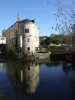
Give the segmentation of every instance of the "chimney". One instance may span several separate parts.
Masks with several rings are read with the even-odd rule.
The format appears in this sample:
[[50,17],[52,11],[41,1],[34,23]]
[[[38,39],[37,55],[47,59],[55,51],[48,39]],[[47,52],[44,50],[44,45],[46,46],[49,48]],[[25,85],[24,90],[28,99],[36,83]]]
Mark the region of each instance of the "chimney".
[[17,21],[20,21],[20,14],[18,14],[17,17]]

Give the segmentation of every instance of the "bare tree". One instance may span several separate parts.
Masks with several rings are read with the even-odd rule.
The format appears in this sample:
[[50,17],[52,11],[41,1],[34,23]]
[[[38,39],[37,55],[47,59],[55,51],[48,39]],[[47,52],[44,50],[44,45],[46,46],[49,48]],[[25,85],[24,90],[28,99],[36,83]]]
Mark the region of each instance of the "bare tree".
[[[56,10],[57,8],[57,13],[55,14],[54,15],[56,19],[56,27],[52,27],[52,29],[55,29],[53,30],[60,32],[58,33],[69,34],[71,35],[72,43],[73,44],[75,44],[75,37],[74,39],[75,35],[75,7],[74,9],[75,2],[73,2],[70,4],[64,4],[62,0],[57,0],[56,8],[57,6]],[[50,0],[48,2],[49,5],[50,1],[49,3]]]

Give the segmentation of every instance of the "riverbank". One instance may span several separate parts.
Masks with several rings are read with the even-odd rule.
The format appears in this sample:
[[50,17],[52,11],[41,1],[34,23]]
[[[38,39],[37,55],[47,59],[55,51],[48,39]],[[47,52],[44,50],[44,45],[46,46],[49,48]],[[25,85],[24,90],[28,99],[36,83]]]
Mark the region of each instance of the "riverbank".
[[50,55],[50,59],[56,61],[60,60],[63,61],[64,60],[68,62],[72,62],[75,58],[75,52],[68,52],[64,53],[63,54],[61,53],[52,54]]
[[4,54],[0,55],[0,60],[1,62],[3,58],[3,61],[13,60],[12,61],[14,60],[17,61],[33,61],[37,60],[35,61],[42,60],[50,60],[48,59],[55,61],[61,60],[62,61],[63,60],[73,62],[71,61],[75,58],[74,54],[75,56],[75,52],[71,52],[59,53],[43,52],[38,52],[35,56],[23,57],[25,58],[18,59],[18,56],[17,58],[13,55],[8,54],[2,55]]
[[60,46],[61,47],[54,46],[49,47],[48,49],[51,53],[52,54],[62,54],[70,52],[72,52],[70,53],[74,52],[74,48],[70,47]]
[[1,54],[0,55],[0,59],[11,60],[20,60],[18,61],[22,60],[20,61],[26,61],[26,60],[30,61],[37,60],[45,60],[50,59],[50,56],[51,52],[38,52],[34,55],[26,55],[22,57],[19,57],[13,54],[3,54],[5,55]]

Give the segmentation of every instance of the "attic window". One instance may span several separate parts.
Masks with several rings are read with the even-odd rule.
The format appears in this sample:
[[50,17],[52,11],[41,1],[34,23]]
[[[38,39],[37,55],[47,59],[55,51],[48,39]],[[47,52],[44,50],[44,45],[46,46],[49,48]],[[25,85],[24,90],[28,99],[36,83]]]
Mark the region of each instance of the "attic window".
[[17,33],[18,33],[18,30],[14,31]]
[[29,33],[29,29],[25,29],[25,33]]
[[14,30],[14,33],[18,33],[18,30]]

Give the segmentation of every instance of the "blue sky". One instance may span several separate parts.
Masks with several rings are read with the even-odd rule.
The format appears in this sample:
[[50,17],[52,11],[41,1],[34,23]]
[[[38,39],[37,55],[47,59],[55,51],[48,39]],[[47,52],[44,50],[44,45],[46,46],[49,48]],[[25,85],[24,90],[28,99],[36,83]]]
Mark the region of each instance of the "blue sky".
[[[61,1],[59,0],[0,0],[0,36],[3,28],[4,29],[5,28],[6,29],[12,25],[13,23],[17,21],[17,14],[20,14],[21,19],[29,18],[30,19],[35,19],[36,23],[40,29],[40,36],[45,36],[45,35],[49,36],[51,34],[56,32],[51,28],[54,26],[56,26],[56,22],[54,14],[57,13],[57,5],[58,1]],[[67,4],[67,2],[70,3],[75,0],[62,0],[63,2],[63,4]],[[47,1],[49,1],[48,3],[47,5]]]

